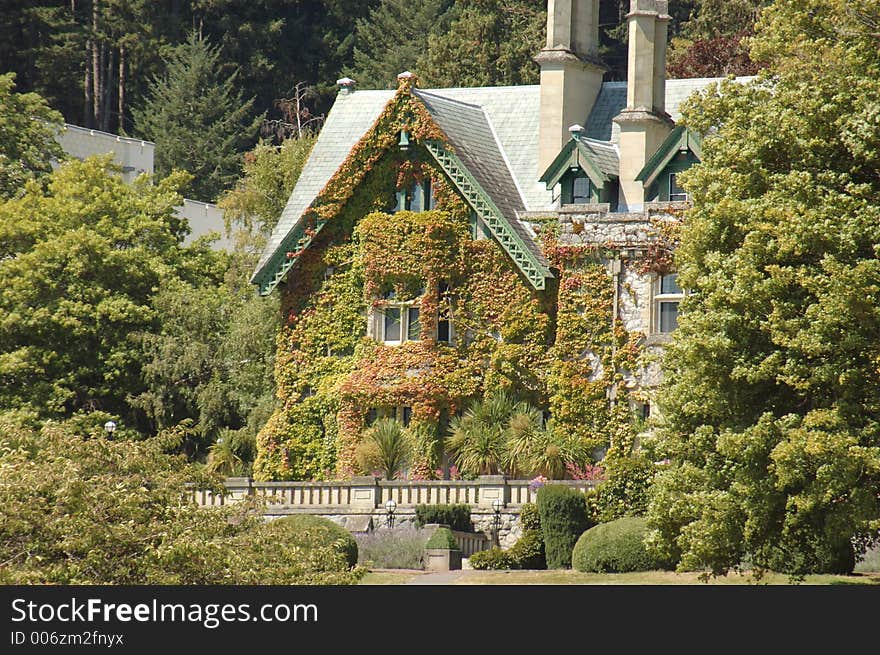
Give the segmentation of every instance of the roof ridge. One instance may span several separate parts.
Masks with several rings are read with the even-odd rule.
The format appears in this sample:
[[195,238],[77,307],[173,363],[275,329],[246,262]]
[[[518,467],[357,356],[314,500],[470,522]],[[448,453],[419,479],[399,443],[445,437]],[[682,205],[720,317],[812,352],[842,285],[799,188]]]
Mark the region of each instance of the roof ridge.
[[494,125],[489,116],[485,108],[481,106],[481,110],[495,142],[497,148],[501,156],[508,173],[519,195],[523,208],[529,207],[526,202],[525,195],[514,172],[510,161],[506,151],[498,135]]

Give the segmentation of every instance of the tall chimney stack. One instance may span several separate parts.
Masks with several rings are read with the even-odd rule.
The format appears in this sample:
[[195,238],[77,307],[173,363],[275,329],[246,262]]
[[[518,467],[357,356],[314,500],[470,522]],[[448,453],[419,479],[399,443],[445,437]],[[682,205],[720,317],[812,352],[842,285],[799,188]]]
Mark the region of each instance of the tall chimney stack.
[[642,210],[644,203],[644,186],[635,178],[672,129],[673,124],[665,109],[665,71],[669,16],[668,11],[668,0],[630,0],[630,12],[627,16],[629,33],[627,84],[627,107],[613,120],[620,126],[620,170],[621,204],[631,211]]
[[538,176],[544,172],[570,137],[568,127],[574,124],[584,124],[601,88],[603,76],[607,69],[598,57],[599,31],[599,0],[549,0],[548,7],[546,46],[534,59],[540,66],[540,111]]

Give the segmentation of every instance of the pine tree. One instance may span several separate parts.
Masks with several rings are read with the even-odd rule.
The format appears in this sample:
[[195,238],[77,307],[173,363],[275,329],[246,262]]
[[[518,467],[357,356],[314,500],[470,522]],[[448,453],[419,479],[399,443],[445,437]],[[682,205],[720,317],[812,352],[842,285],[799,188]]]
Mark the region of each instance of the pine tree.
[[427,49],[418,63],[417,69],[425,86],[491,86],[535,83],[538,79],[538,67],[531,58],[541,49],[544,41],[546,14],[543,4],[528,0],[459,0],[455,9],[456,14],[448,30],[429,36]]
[[448,25],[452,0],[429,0],[422,3],[414,4],[408,0],[385,0],[371,11],[368,18],[358,20],[354,42],[353,65],[347,73],[363,88],[394,88],[397,82],[396,75],[407,70],[416,70],[417,62],[427,48],[429,35],[443,32]]
[[220,73],[220,50],[193,34],[185,43],[175,49],[166,61],[167,69],[163,77],[154,77],[146,103],[134,112],[137,131],[140,136],[156,142],[156,173],[162,178],[175,168],[188,171],[195,176],[191,194],[198,200],[212,201],[224,190],[232,186],[240,171],[241,156],[255,141],[263,115],[253,116],[253,98],[244,102],[237,84],[237,71],[225,77]]

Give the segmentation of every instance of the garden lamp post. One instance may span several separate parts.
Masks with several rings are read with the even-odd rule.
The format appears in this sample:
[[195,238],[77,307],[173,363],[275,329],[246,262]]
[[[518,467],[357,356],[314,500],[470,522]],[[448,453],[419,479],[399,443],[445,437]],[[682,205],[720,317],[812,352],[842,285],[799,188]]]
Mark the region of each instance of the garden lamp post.
[[387,524],[389,529],[393,528],[394,522],[394,514],[396,509],[397,503],[392,499],[386,500],[385,506],[387,514]]
[[107,434],[108,439],[112,439],[113,434],[117,428],[117,424],[112,420],[108,420],[104,425],[104,429]]
[[500,546],[500,541],[499,537],[501,522],[501,511],[504,505],[502,500],[497,498],[493,501],[492,506],[494,511],[493,524],[493,532],[495,544],[496,546]]

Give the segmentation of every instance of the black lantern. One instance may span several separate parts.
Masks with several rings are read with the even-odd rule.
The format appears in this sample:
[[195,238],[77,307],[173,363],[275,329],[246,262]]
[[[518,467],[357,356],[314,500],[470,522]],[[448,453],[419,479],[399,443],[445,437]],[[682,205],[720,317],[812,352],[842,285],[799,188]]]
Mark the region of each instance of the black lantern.
[[392,499],[386,500],[385,506],[387,514],[387,525],[389,529],[393,528],[394,522],[394,513],[396,509],[397,503]]

